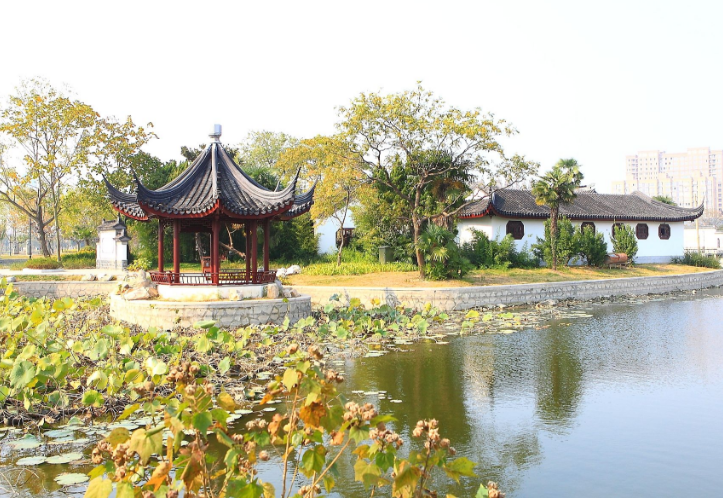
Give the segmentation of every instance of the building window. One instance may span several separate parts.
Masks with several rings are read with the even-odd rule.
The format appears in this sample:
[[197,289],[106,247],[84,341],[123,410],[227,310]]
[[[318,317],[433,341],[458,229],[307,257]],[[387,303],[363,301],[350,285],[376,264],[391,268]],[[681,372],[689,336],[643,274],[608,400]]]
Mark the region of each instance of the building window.
[[583,230],[588,229],[592,230],[592,233],[595,234],[596,232],[596,228],[594,223],[592,222],[583,222],[581,225],[581,231],[585,231]]
[[519,221],[509,221],[506,226],[506,233],[512,235],[513,239],[517,240],[521,240],[524,236],[524,226],[523,222]]
[[612,235],[614,238],[616,228],[621,228],[625,225],[622,223],[613,223],[612,228]]
[[348,247],[349,244],[354,235],[354,228],[342,228],[337,230],[336,235],[336,244],[337,248],[340,247],[343,238],[344,243],[344,247]]
[[669,225],[667,224],[661,224],[660,223],[658,232],[659,234],[659,238],[662,240],[666,240],[670,239],[671,234],[671,230]]
[[636,235],[637,239],[644,240],[648,238],[649,233],[648,229],[648,225],[643,223],[640,223],[636,225]]

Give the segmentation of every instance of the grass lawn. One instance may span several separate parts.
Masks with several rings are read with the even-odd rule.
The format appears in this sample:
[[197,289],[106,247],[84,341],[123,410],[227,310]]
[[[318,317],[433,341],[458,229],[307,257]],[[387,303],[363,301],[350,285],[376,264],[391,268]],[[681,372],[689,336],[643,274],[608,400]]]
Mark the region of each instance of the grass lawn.
[[291,285],[306,285],[346,287],[384,287],[399,288],[422,287],[454,287],[500,285],[571,281],[653,276],[694,273],[707,271],[711,269],[684,265],[662,264],[659,265],[638,265],[621,269],[578,267],[566,268],[555,271],[545,268],[534,269],[486,270],[475,270],[460,280],[436,281],[426,281],[420,279],[417,272],[396,272],[346,276],[294,275],[284,280]]

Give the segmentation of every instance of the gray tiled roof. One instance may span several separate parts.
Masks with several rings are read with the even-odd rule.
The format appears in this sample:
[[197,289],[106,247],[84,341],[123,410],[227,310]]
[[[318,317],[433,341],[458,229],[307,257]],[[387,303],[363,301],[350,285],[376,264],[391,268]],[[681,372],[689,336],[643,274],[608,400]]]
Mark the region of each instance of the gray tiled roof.
[[295,194],[298,173],[284,190],[272,191],[260,185],[245,173],[233,160],[219,142],[212,142],[193,162],[190,166],[171,182],[156,190],[147,189],[136,177],[137,190],[135,195],[123,193],[116,189],[106,181],[109,196],[114,207],[119,211],[133,218],[145,220],[151,217],[203,217],[219,209],[229,219],[262,218],[289,213],[288,218],[293,217],[291,211],[301,214],[305,205],[307,210],[313,202],[313,189],[297,198]]
[[98,230],[115,230],[120,228],[125,230],[126,226],[119,217],[116,219],[107,220],[103,219],[102,223],[98,226]]
[[[575,220],[644,221],[686,221],[695,219],[703,215],[703,205],[696,208],[683,208],[659,202],[639,192],[627,195],[601,194],[591,191],[579,191],[573,203],[561,205],[559,214]],[[535,198],[529,190],[503,189],[494,192],[491,198],[482,199],[468,206],[460,212],[459,218],[479,217],[490,214],[511,218],[533,218],[544,219],[549,217],[550,209],[546,206],[540,206],[535,202]]]

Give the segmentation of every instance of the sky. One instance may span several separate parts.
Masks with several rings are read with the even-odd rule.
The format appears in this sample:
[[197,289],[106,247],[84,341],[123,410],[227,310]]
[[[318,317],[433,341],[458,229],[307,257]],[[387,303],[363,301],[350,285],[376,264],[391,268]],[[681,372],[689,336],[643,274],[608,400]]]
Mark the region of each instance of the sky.
[[236,144],[256,129],[283,132],[301,138],[333,133],[338,109],[362,92],[394,93],[415,88],[417,81],[453,106],[464,110],[478,107],[514,124],[519,133],[503,143],[508,154],[519,153],[549,169],[560,158],[575,158],[581,165],[587,184],[594,184],[599,192],[609,192],[611,181],[624,179],[625,156],[644,150],[682,151],[694,147],[723,148],[723,66],[721,62],[723,1],[488,1],[240,2],[127,1],[119,2],[4,1],[0,13],[0,101],[4,104],[24,78],[43,77],[56,87],[69,86],[77,98],[93,106],[100,114],[123,119],[130,114],[137,124],[152,122],[159,138],[144,149],[164,160],[180,159],[180,146],[204,144],[215,123],[223,124],[223,143]]

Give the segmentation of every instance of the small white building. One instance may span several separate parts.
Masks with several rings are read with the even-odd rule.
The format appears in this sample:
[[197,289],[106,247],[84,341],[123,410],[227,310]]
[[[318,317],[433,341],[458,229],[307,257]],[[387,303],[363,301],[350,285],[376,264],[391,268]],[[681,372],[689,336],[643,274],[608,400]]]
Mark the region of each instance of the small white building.
[[112,269],[121,270],[126,268],[128,263],[128,242],[132,239],[127,235],[126,226],[119,216],[116,220],[103,220],[102,224],[98,227],[99,240],[97,244],[96,268],[101,269]]
[[723,230],[716,229],[716,226],[701,226],[697,227],[693,224],[687,224],[684,228],[684,248],[686,252],[701,252],[710,255],[723,255]]
[[[601,194],[591,190],[578,192],[574,203],[560,206],[560,215],[568,218],[576,225],[592,226],[598,232],[603,232],[610,252],[612,249],[612,229],[614,224],[626,224],[632,227],[638,237],[638,252],[634,260],[639,263],[667,263],[674,257],[684,255],[684,222],[696,219],[703,214],[703,205],[696,208],[681,208],[656,201],[639,192],[627,195]],[[512,234],[518,250],[529,249],[540,238],[544,238],[544,223],[551,213],[548,207],[537,205],[534,197],[529,190],[503,189],[496,191],[488,198],[473,203],[461,212],[457,223],[459,242],[463,243],[472,240],[472,229],[485,232],[490,239],[501,238],[508,234]]]
[[338,250],[338,244],[342,235],[346,237],[345,244],[347,248],[349,240],[354,236],[355,224],[351,210],[349,210],[345,218],[344,227],[340,230],[339,223],[335,218],[331,217],[316,225],[314,230],[318,238],[318,254],[335,254]]

